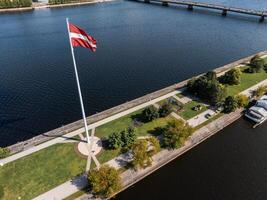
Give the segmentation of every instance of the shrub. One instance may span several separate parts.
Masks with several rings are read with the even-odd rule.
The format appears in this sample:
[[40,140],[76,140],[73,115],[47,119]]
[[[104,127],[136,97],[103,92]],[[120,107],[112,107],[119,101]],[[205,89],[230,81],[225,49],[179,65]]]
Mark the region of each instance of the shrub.
[[260,85],[254,93],[254,96],[259,97],[263,96],[265,93],[267,89],[267,87],[262,85],[261,87]]
[[158,112],[160,117],[165,117],[169,115],[172,111],[172,105],[171,107],[170,103],[165,103],[160,107]]
[[183,146],[184,143],[187,138],[192,134],[193,130],[188,124],[181,120],[176,120],[171,122],[170,122],[167,129],[163,134],[163,143],[165,147],[175,149],[180,147]]
[[152,156],[156,154],[160,149],[160,145],[158,140],[156,138],[152,137],[151,138],[142,140],[138,140],[132,147],[132,151],[133,159],[132,164],[135,170],[137,170],[140,168],[145,168],[151,165],[152,163]]
[[224,105],[224,112],[229,113],[235,111],[238,107],[238,102],[236,98],[232,96],[228,96],[225,100]]
[[234,68],[228,71],[222,76],[220,77],[220,81],[223,83],[231,85],[236,85],[240,84],[241,74],[241,70],[238,68]]
[[248,72],[253,73],[257,73],[261,71],[261,70],[264,66],[264,60],[262,58],[261,59],[259,55],[257,55],[253,57],[250,61],[250,67],[248,68]]
[[148,122],[149,122],[153,120],[158,118],[159,116],[158,110],[153,106],[150,106],[146,108],[142,111],[142,114],[146,120]]
[[7,148],[1,148],[0,146],[0,159],[7,157],[10,153],[10,150]]
[[240,96],[239,94],[236,98],[237,102],[239,108],[243,107],[247,107],[249,103],[249,98],[245,95],[240,94]]
[[118,191],[122,188],[121,181],[121,179],[118,171],[114,168],[107,165],[103,165],[98,169],[94,169],[90,171],[88,175],[89,185],[91,186],[93,193],[99,196],[105,197],[109,197]]
[[217,79],[215,72],[208,72],[208,73],[198,78],[194,78],[190,80],[189,81],[187,84],[187,88],[189,92],[195,95],[196,95],[202,99],[211,103],[212,104],[216,104],[223,101],[226,95],[226,88],[222,85],[221,85]]

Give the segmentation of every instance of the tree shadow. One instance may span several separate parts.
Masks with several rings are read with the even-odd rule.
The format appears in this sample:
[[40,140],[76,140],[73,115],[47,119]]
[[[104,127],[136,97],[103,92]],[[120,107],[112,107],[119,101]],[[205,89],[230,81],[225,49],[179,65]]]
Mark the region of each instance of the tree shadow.
[[154,136],[158,136],[163,134],[167,129],[167,126],[163,126],[165,127],[157,127],[152,130],[149,130],[148,133]]
[[147,123],[148,121],[143,114],[144,113],[137,113],[139,114],[132,115],[131,118],[132,119],[134,124],[138,125],[139,122],[141,126],[143,123]]

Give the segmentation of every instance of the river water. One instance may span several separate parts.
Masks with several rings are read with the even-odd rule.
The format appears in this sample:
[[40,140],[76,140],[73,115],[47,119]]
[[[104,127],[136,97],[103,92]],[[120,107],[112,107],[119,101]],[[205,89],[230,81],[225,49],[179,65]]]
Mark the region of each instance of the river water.
[[[66,29],[65,18],[69,17],[70,21],[84,28],[99,41],[96,54],[81,48],[75,50],[83,95],[87,115],[98,112],[201,73],[231,62],[253,53],[267,49],[267,23],[258,23],[258,17],[231,14],[222,18],[219,12],[196,9],[191,13],[182,7],[164,7],[156,5],[125,1],[116,2],[69,8],[53,9],[42,9],[32,12],[0,15],[0,146],[9,145],[72,122],[81,118],[81,114]],[[267,199],[267,172],[266,168],[267,156],[267,143],[266,124],[252,131],[249,123],[241,119],[223,131],[147,178],[132,188],[118,196],[118,199],[143,199],[145,194],[147,199]],[[266,0],[201,0],[201,1],[254,9],[267,10]]]

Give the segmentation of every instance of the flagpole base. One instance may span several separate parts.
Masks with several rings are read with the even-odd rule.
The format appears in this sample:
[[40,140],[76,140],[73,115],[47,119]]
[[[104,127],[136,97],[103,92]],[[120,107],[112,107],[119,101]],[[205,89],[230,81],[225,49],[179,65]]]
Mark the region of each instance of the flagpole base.
[[[92,155],[96,155],[100,152],[102,148],[102,144],[101,139],[95,136],[92,137],[94,138],[90,137],[89,140],[91,142],[93,142],[92,147]],[[89,156],[90,143],[88,144],[86,140],[78,143],[78,148],[77,148],[80,154],[84,155],[85,156]]]

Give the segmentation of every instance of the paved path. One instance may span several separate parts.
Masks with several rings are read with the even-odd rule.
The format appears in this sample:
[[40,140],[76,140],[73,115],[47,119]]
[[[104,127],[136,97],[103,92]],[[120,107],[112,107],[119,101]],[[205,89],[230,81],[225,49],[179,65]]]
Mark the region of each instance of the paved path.
[[210,109],[207,110],[192,118],[188,120],[187,121],[190,126],[195,127],[203,123],[209,119],[205,116],[208,114],[210,114],[212,116],[216,114],[216,112],[214,110]]
[[193,100],[190,98],[185,96],[181,98],[175,95],[172,97],[175,98],[175,99],[183,104],[185,104],[190,102]]
[[171,115],[172,116],[177,119],[180,120],[187,121],[184,119],[180,116],[174,112],[172,112]]
[[267,86],[267,79],[264,80],[248,89],[241,92],[241,94],[243,94],[247,96],[251,96],[254,90],[255,91],[258,87],[263,86]]
[[[55,144],[60,143],[65,140],[73,137],[80,134],[81,133],[85,132],[84,128],[81,128],[77,130],[69,133],[65,135],[57,137],[58,138],[53,139],[41,144],[26,150],[13,155],[8,157],[1,160],[0,159],[0,164],[6,164],[28,155],[46,148],[50,146]],[[154,104],[162,100],[172,96],[178,93],[178,91],[173,91],[175,92],[172,92],[157,98],[129,109],[104,119],[89,125],[88,128],[90,129],[95,128],[109,122],[124,116],[141,109]]]

